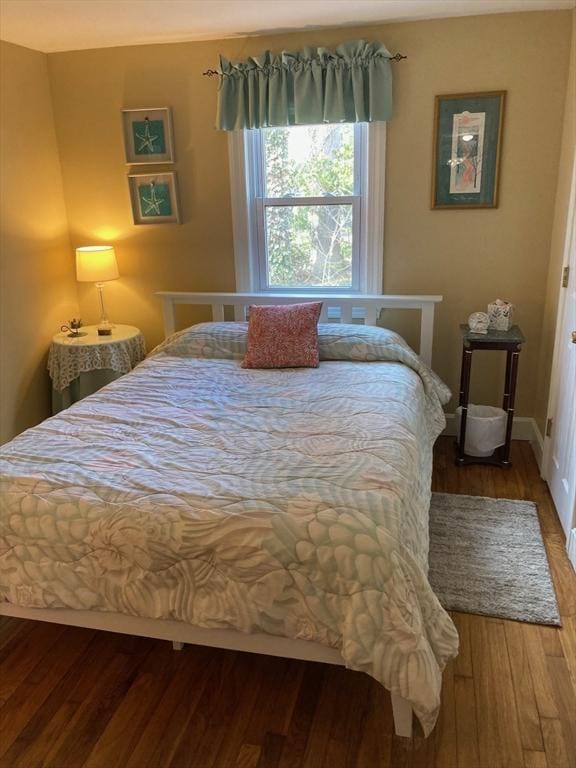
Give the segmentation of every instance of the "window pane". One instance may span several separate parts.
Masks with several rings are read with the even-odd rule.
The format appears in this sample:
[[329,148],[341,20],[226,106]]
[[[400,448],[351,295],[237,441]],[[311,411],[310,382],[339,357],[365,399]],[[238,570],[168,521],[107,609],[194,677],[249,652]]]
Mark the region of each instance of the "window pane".
[[269,283],[269,287],[352,287],[352,205],[302,205],[298,206],[267,206],[265,210],[265,222]]
[[350,124],[333,124],[327,125],[262,129],[265,160],[265,197],[301,196],[354,195],[354,126]]

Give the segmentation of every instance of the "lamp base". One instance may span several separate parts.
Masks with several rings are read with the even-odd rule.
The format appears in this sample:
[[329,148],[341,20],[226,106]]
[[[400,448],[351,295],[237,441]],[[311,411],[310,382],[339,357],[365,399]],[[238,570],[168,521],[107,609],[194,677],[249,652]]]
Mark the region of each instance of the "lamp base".
[[112,333],[113,326],[108,319],[105,308],[103,294],[103,282],[97,282],[96,284],[99,294],[100,301],[101,315],[98,325],[98,336],[110,336]]
[[97,330],[98,336],[108,336],[112,335],[113,326],[109,321],[105,320],[101,320],[98,325]]

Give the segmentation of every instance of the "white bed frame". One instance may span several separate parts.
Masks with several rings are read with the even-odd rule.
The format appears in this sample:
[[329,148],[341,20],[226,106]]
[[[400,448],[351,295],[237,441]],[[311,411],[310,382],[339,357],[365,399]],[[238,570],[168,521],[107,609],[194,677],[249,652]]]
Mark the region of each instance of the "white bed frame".
[[443,297],[439,295],[384,295],[326,294],[318,295],[290,293],[200,293],[178,292],[159,292],[155,295],[161,298],[165,337],[176,331],[175,306],[181,304],[212,306],[212,321],[225,321],[225,306],[233,307],[234,321],[246,320],[246,312],[250,304],[290,304],[311,301],[323,301],[320,322],[325,322],[329,319],[349,324],[354,319],[362,317],[366,325],[376,325],[380,310],[385,309],[402,309],[419,310],[421,314],[419,354],[426,364],[431,365],[432,353],[435,304],[441,302]]
[[[317,643],[262,634],[247,634],[231,629],[204,629],[176,620],[142,618],[117,613],[53,608],[27,608],[0,601],[0,615],[166,640],[172,641],[175,650],[181,650],[185,644],[199,645],[238,651],[341,665],[345,663],[339,651]],[[435,304],[443,300],[441,296],[366,296],[344,295],[316,296],[292,294],[251,294],[162,292],[157,294],[163,302],[164,329],[167,336],[175,331],[175,304],[211,305],[213,320],[225,320],[224,306],[234,306],[234,319],[245,319],[247,307],[251,304],[288,304],[311,300],[325,301],[321,321],[329,316],[330,308],[338,307],[336,314],[342,322],[349,322],[362,313],[365,324],[375,324],[381,308],[416,309],[421,311],[420,355],[427,363],[431,364],[434,311]],[[393,692],[391,696],[396,736],[412,737],[412,708],[409,702]]]

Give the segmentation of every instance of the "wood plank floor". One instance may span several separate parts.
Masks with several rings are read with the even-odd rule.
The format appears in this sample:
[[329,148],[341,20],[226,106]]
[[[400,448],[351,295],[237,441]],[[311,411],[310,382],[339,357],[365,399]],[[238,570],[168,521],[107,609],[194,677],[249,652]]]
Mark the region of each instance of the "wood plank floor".
[[389,697],[370,677],[337,667],[193,647],[174,653],[169,643],[12,619],[0,619],[0,765],[4,768],[186,768],[353,768],[500,768],[576,768],[576,577],[564,553],[563,537],[546,488],[527,443],[513,444],[513,468],[507,471],[491,467],[453,467],[451,439],[441,438],[437,445],[433,487],[439,491],[535,500],[538,504],[563,620],[562,630],[462,614],[453,614],[461,636],[461,654],[445,671],[441,717],[432,736],[425,740],[418,731],[411,741],[394,737]]

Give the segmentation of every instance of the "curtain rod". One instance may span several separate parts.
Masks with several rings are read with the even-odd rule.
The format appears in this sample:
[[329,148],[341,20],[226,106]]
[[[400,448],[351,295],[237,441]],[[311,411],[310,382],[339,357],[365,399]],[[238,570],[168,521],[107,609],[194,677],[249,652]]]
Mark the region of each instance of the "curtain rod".
[[[395,53],[397,54],[387,57],[390,61],[397,62],[407,58],[407,56],[400,53]],[[204,76],[211,77],[220,75],[222,74],[219,70],[208,69],[201,74]]]

